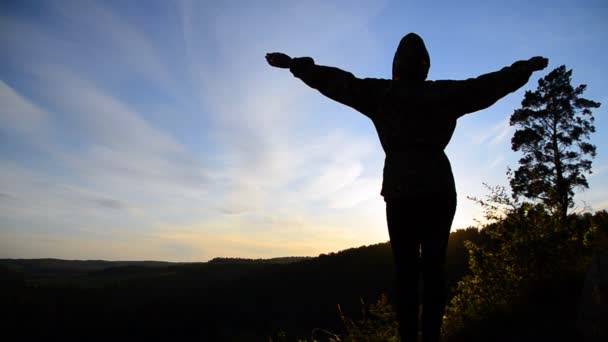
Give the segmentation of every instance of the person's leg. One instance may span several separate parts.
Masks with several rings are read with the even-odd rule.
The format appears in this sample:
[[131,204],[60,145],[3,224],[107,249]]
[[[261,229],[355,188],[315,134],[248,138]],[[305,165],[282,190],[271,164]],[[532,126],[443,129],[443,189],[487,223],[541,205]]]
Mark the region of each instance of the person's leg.
[[421,260],[424,293],[423,294],[422,333],[424,342],[434,342],[439,341],[441,327],[446,301],[445,257],[450,230],[456,206],[456,200],[449,198],[441,200],[429,210],[425,210],[424,216],[428,218],[422,239]]
[[418,329],[418,282],[420,270],[419,265],[419,254],[420,238],[417,227],[418,215],[414,202],[402,199],[387,200],[387,222],[395,264],[396,276],[396,306],[400,335],[403,342],[417,341]]

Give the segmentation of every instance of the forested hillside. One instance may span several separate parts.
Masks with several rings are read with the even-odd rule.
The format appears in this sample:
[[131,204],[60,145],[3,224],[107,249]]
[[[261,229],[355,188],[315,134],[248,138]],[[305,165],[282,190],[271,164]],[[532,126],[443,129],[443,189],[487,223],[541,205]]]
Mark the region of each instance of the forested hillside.
[[[393,266],[390,244],[383,243],[318,256],[314,258],[281,258],[265,260],[218,258],[205,263],[74,261],[51,259],[20,260],[16,259],[0,259],[3,292],[2,303],[10,314],[6,326],[25,337],[36,338],[70,338],[105,339],[117,336],[139,338],[202,337],[211,340],[266,340],[270,336],[284,336],[291,341],[297,337],[309,338],[314,328],[322,328],[338,333],[343,329],[337,306],[339,304],[344,314],[355,319],[359,317],[362,303],[374,303],[383,292],[392,297]],[[480,234],[475,228],[453,232],[449,250],[449,277],[453,285],[466,271],[467,254],[463,244],[464,239],[479,240]]]

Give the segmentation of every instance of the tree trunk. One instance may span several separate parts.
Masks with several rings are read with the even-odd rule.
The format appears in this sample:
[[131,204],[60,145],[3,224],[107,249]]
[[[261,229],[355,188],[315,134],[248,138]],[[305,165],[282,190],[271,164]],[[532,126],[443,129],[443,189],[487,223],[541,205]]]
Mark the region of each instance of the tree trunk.
[[559,155],[559,149],[557,135],[557,120],[558,119],[554,118],[553,126],[553,136],[552,136],[554,152],[554,162],[556,174],[557,202],[558,215],[562,224],[566,222],[569,203],[568,187],[565,183],[563,175],[562,162]]

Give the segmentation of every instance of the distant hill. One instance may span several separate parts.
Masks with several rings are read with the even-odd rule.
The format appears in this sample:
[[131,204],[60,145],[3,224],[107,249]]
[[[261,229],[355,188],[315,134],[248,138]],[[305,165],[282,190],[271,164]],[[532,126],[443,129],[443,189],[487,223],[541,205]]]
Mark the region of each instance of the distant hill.
[[[95,260],[69,260],[49,258],[42,258],[40,259],[0,259],[0,264],[10,269],[21,273],[31,280],[46,278],[51,278],[78,275],[118,268],[135,270],[139,268],[159,268],[182,265],[186,265],[207,264],[204,262],[176,262],[154,261],[117,261]],[[231,258],[225,257],[219,257],[206,262],[210,264],[286,264],[296,262],[312,258],[310,257],[281,257],[265,259]]]
[[[177,263],[150,261],[76,261],[52,259],[0,259],[0,279],[11,279],[12,288],[1,287],[6,295],[0,298],[0,304],[13,313],[7,325],[26,335],[24,339],[91,339],[91,330],[99,340],[116,336],[137,340],[150,339],[193,339],[215,341],[249,341],[268,340],[268,336],[287,334],[287,341],[309,337],[314,327],[340,331],[341,323],[337,308],[338,303],[344,313],[353,318],[360,316],[362,303],[374,303],[382,293],[394,296],[392,251],[388,242],[311,257],[290,257],[267,259],[218,258],[202,263]],[[466,254],[463,244],[464,239],[478,239],[480,235],[476,229],[453,233],[448,252],[448,278],[453,285],[466,270]],[[36,330],[26,328],[30,326],[39,326]]]
[[218,257],[211,260],[207,263],[214,264],[252,264],[256,263],[269,264],[285,264],[297,262],[309,259],[312,257],[299,257],[295,256],[293,257],[280,257],[265,259],[258,259],[238,258],[234,258]]
[[132,266],[143,267],[166,267],[170,265],[178,265],[179,263],[164,262],[158,261],[115,261],[93,260],[67,260],[48,258],[42,259],[0,259],[0,264],[11,270],[21,273],[27,281],[38,281],[52,279],[71,278],[84,275],[93,272],[116,267]]
[[165,274],[170,268],[173,272],[177,266],[184,266],[184,269],[197,268],[204,265],[243,265],[266,264],[287,264],[309,259],[311,257],[278,257],[267,259],[225,258],[215,258],[207,262],[187,262],[143,261],[117,261],[95,260],[68,260],[48,258],[34,259],[0,259],[0,266],[17,273],[29,283],[43,284],[60,283],[67,281],[71,283],[82,281],[86,276],[95,278],[124,276],[130,278],[141,275]]
[[[307,336],[314,327],[338,329],[340,323],[336,305],[340,304],[345,312],[356,314],[360,308],[360,301],[374,302],[382,292],[391,292],[392,274],[391,250],[388,243],[356,248],[313,258],[293,257],[254,260],[231,258],[217,258],[205,263],[192,263],[81,261],[49,259],[0,259],[0,279],[11,279],[11,287],[0,285],[0,306],[12,313],[6,326],[14,328],[24,340],[39,339],[61,340],[70,339],[90,339],[89,332],[93,330],[99,339],[121,336],[132,339],[183,339],[204,336],[201,340],[221,341],[225,340],[240,341],[265,340],[276,331],[287,331],[293,336]],[[28,325],[41,327],[35,330],[27,329]]]

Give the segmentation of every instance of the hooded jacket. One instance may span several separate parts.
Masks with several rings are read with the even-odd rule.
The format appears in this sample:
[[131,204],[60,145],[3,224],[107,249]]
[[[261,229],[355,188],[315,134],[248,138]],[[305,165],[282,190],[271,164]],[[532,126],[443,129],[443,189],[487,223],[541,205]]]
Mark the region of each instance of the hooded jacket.
[[393,79],[356,78],[353,74],[334,67],[316,65],[311,57],[293,58],[290,69],[293,75],[331,99],[353,108],[371,119],[377,131],[381,144],[386,155],[384,167],[381,195],[386,199],[425,196],[455,195],[455,187],[450,163],[444,151],[455,129],[457,119],[466,114],[485,109],[503,97],[523,86],[528,80],[532,73],[527,61],[519,61],[498,71],[465,80],[449,80],[427,81],[430,59],[423,41],[418,35],[410,33],[401,40],[393,61]]

